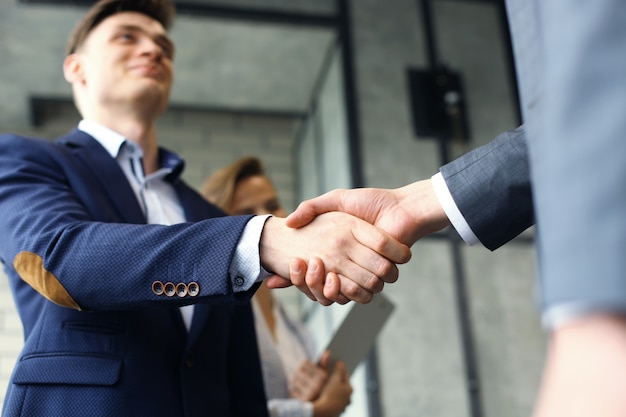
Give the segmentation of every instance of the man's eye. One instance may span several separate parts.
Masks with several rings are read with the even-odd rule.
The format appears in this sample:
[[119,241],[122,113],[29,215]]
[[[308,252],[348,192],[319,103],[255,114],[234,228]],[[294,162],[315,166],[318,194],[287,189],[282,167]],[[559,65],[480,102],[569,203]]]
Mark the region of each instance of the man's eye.
[[167,57],[172,58],[174,54],[173,49],[172,47],[168,45],[162,44],[160,46],[163,52]]
[[125,41],[131,41],[135,39],[135,38],[134,34],[130,33],[123,33],[119,35],[118,34],[118,38]]

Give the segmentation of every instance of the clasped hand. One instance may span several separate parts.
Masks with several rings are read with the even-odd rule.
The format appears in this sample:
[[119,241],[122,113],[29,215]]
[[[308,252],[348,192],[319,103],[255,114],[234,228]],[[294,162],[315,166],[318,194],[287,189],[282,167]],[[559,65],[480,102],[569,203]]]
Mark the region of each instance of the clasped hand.
[[[369,302],[373,294],[381,291],[384,283],[393,282],[397,279],[397,269],[394,264],[409,262],[410,254],[409,247],[422,237],[445,228],[450,222],[434,191],[431,180],[422,180],[397,189],[379,189],[369,188],[349,190],[335,190],[313,199],[301,203],[295,212],[288,216],[285,224],[290,227],[306,229],[313,226],[317,220],[328,214],[350,213],[353,226],[360,230],[354,237],[361,237],[366,229],[370,239],[359,239],[360,243],[370,248],[369,256],[378,255],[368,259],[363,249],[361,253],[362,257],[350,258],[356,263],[367,262],[369,266],[364,267],[379,279],[352,275],[350,271],[338,271],[324,259],[300,257],[292,258],[290,274],[290,281],[279,277],[271,277],[267,285],[276,288],[293,284],[310,297],[325,305],[335,302],[342,303],[352,300],[363,303]],[[368,230],[360,223],[353,221],[355,217],[377,227]],[[390,268],[385,270],[379,268]]]
[[398,278],[398,269],[396,265],[408,262],[411,256],[410,248],[370,223],[348,214],[339,212],[329,212],[317,216],[305,226],[298,229],[287,227],[284,219],[272,217],[267,220],[261,239],[260,249],[261,259],[264,268],[279,275],[268,279],[268,286],[275,288],[295,285],[308,296],[324,305],[328,305],[334,302],[345,303],[351,300],[361,303],[367,303],[372,299],[373,295],[382,291],[384,284],[395,282]]

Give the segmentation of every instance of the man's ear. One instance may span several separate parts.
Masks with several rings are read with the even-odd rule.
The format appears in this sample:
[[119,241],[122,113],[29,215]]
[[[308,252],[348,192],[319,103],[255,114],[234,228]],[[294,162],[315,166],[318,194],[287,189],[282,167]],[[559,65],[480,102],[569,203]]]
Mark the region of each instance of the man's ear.
[[74,53],[67,56],[64,61],[63,66],[64,77],[68,83],[72,84],[83,81],[83,70],[82,63],[78,54]]

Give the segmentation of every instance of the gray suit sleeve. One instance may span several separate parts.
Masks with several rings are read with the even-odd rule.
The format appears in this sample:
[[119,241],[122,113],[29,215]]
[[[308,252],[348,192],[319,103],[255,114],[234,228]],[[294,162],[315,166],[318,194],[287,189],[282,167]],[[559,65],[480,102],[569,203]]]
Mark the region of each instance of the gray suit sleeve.
[[474,233],[485,247],[495,250],[534,224],[534,215],[525,132],[522,127],[501,134],[488,144],[471,151],[439,169],[457,206]]

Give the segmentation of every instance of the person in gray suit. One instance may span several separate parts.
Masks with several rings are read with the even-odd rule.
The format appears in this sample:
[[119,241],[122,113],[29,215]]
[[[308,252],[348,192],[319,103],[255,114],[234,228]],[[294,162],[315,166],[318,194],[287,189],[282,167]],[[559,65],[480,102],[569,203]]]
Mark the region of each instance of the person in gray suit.
[[[524,123],[523,128],[505,133],[485,147],[476,150],[445,166],[432,178],[392,190],[339,190],[302,204],[288,221],[295,228],[319,213],[338,209],[355,214],[377,225],[410,244],[423,236],[453,224],[467,242],[479,241],[493,251],[534,222],[537,226],[537,245],[543,321],[551,331],[550,346],[535,412],[536,417],[559,416],[626,416],[626,410],[626,262],[626,142],[626,13],[626,2],[615,0],[592,2],[521,0],[507,0],[507,9],[514,48]],[[315,291],[322,291],[330,299],[341,293],[341,287],[331,274],[325,280],[320,280]]]

